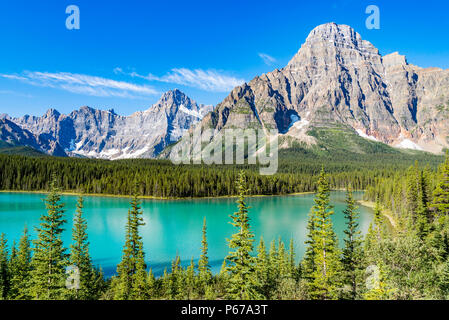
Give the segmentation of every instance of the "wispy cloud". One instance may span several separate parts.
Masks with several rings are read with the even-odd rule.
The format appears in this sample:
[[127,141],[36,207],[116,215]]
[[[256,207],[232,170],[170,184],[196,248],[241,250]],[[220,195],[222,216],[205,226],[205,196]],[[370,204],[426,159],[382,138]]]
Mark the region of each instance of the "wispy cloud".
[[34,86],[54,88],[60,89],[74,93],[100,97],[111,97],[134,98],[144,96],[159,94],[158,90],[146,85],[139,85],[127,82],[114,80],[95,76],[62,72],[59,73],[35,72],[26,71],[20,74],[0,74],[1,77],[13,80],[18,80]]
[[28,94],[23,93],[11,90],[0,90],[0,95],[9,95],[16,96],[20,97],[33,98],[33,96]]
[[270,66],[274,64],[277,60],[273,57],[267,54],[263,53],[258,53],[259,57],[263,60],[265,64]]
[[154,81],[177,84],[196,88],[212,92],[227,92],[231,90],[235,87],[243,84],[245,80],[231,76],[219,71],[213,70],[206,70],[198,69],[192,70],[185,68],[175,68],[165,75],[159,77],[152,74],[142,75],[135,72],[125,72],[120,68],[115,68],[114,71],[117,74],[125,74],[129,76],[148,80],[149,81]]

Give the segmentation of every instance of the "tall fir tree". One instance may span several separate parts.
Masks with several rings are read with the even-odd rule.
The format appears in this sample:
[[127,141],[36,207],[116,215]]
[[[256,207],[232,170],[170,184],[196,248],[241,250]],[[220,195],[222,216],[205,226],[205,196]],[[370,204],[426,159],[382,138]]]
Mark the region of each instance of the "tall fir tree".
[[339,257],[340,254],[332,223],[331,216],[334,213],[333,208],[330,204],[330,188],[328,179],[323,168],[320,174],[317,191],[315,198],[315,204],[313,208],[311,217],[314,221],[313,223],[314,227],[312,236],[314,249],[314,263],[315,269],[310,276],[309,287],[309,294],[312,299],[337,299],[339,286],[340,286],[341,268]]
[[20,300],[26,300],[31,299],[29,289],[30,285],[31,265],[31,250],[30,241],[28,233],[28,230],[25,226],[21,239],[20,239],[16,256],[12,265],[11,290],[11,295],[13,299]]
[[138,195],[136,186],[133,197],[130,203],[131,207],[128,211],[127,223],[125,228],[126,233],[122,259],[120,263],[117,267],[117,275],[113,280],[112,285],[114,293],[114,298],[118,300],[136,299],[137,298],[132,296],[132,291],[136,284],[136,279],[142,279],[143,273],[146,272],[146,266],[144,260],[143,242],[138,229],[145,224],[142,216],[141,205]]
[[45,200],[47,214],[42,215],[40,219],[41,221],[40,226],[36,229],[38,236],[34,243],[34,254],[32,258],[31,287],[33,298],[40,300],[47,300],[62,299],[65,293],[66,269],[68,263],[68,255],[63,245],[62,236],[64,229],[63,227],[66,222],[64,218],[64,204],[61,203],[61,196],[59,190],[56,185],[56,178],[54,177],[50,186],[51,190],[48,196]]
[[243,171],[241,171],[237,183],[237,187],[239,195],[237,202],[239,211],[230,216],[232,220],[231,224],[237,229],[237,233],[233,234],[230,240],[228,240],[228,245],[231,251],[226,258],[227,262],[227,270],[230,274],[228,292],[228,297],[232,299],[255,299],[258,295],[256,289],[254,259],[251,254],[253,250],[254,235],[251,230],[249,220],[248,211],[249,207],[246,205],[245,196],[247,193],[246,177]]
[[9,260],[9,254],[5,234],[2,233],[0,236],[0,300],[4,300],[8,299],[8,295],[10,287],[10,283]]
[[437,187],[436,188],[433,194],[433,200],[432,207],[438,217],[442,219],[439,220],[444,220],[444,217],[449,215],[449,151],[446,155],[445,163],[440,167]]
[[270,263],[265,244],[263,237],[261,237],[257,250],[258,253],[256,259],[256,275],[258,287],[261,296],[266,299],[270,299],[270,293],[273,289],[273,285],[270,272]]
[[210,283],[212,279],[212,275],[209,263],[208,251],[207,232],[207,225],[206,218],[204,218],[203,226],[202,230],[201,253],[200,258],[198,262],[198,285],[201,293],[205,293],[205,290]]
[[70,260],[70,264],[78,268],[79,276],[79,287],[72,289],[70,296],[75,299],[84,300],[92,299],[96,297],[95,286],[95,275],[89,251],[89,244],[87,230],[87,223],[83,216],[84,200],[81,195],[78,199],[76,207],[76,213],[74,219],[74,225],[72,229],[72,239]]
[[343,280],[345,285],[349,287],[347,294],[345,294],[345,298],[354,300],[358,298],[358,295],[363,278],[363,251],[362,246],[363,240],[359,228],[357,207],[354,200],[351,186],[349,186],[346,193],[346,208],[343,213],[345,218],[346,227],[344,231],[345,237],[344,241],[345,245],[343,249],[342,256]]

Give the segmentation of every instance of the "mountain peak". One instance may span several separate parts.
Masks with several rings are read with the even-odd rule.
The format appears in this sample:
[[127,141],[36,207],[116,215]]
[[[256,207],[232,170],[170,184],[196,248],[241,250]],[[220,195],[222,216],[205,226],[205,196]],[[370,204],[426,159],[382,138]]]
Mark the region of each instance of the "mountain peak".
[[194,103],[188,96],[178,89],[174,89],[168,91],[162,95],[162,96],[157,103],[159,105],[178,105],[176,106],[185,105],[190,105]]
[[52,108],[51,108],[49,109],[48,109],[45,115],[45,116],[49,117],[53,117],[57,118],[61,115],[60,114],[56,109]]
[[369,41],[363,40],[360,34],[356,32],[353,28],[347,25],[341,25],[332,22],[320,25],[313,29],[308,36],[306,40],[297,53],[288,64],[288,68],[296,70],[301,70],[305,65],[310,65],[314,66],[319,65],[324,66],[336,61],[343,64],[356,64],[362,60],[376,60],[374,64],[380,64],[381,58],[379,54],[379,50],[372,45]]
[[306,40],[306,44],[313,45],[314,42],[322,42],[331,43],[337,46],[361,46],[364,41],[362,39],[359,33],[358,33],[351,27],[347,25],[339,24],[333,22],[324,24],[318,26],[312,30]]

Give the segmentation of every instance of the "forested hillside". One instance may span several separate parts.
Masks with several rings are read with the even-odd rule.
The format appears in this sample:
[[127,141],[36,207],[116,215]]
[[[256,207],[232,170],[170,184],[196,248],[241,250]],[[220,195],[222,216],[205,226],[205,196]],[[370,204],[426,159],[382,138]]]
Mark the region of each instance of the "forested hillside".
[[390,178],[405,170],[417,160],[424,165],[428,165],[430,170],[435,170],[444,157],[424,153],[408,154],[403,153],[368,155],[345,153],[337,153],[333,155],[317,155],[299,147],[279,152],[279,172],[272,176],[259,176],[259,167],[247,165],[238,166],[224,165],[220,166],[184,165],[173,165],[170,161],[144,159],[113,161],[88,159],[40,157],[6,156],[0,154],[0,190],[41,191],[49,190],[52,175],[56,174],[58,184],[63,191],[83,192],[89,194],[131,195],[135,179],[140,183],[139,193],[143,196],[149,196],[169,198],[190,197],[205,197],[237,195],[235,183],[239,170],[245,170],[249,193],[255,195],[272,195],[316,191],[316,183],[320,170],[324,166],[330,175],[331,188],[345,188],[350,182],[354,189],[363,190],[372,185],[380,178]]

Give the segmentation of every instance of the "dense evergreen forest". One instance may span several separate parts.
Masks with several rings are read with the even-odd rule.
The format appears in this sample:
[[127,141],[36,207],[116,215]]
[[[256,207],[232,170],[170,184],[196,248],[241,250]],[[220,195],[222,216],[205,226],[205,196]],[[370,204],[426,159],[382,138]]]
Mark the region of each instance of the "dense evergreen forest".
[[[338,239],[332,224],[333,207],[330,203],[331,178],[321,169],[316,182],[315,205],[311,208],[307,229],[306,253],[297,265],[292,241],[287,247],[281,240],[267,245],[261,237],[257,244],[251,229],[250,210],[245,197],[249,192],[248,178],[243,170],[238,173],[234,188],[238,194],[237,209],[230,217],[236,233],[228,240],[229,252],[218,275],[212,274],[208,260],[207,220],[203,224],[200,258],[198,264],[191,263],[187,268],[182,267],[179,257],[174,257],[171,270],[166,270],[163,276],[156,278],[145,264],[145,249],[138,229],[143,225],[142,212],[138,195],[141,181],[136,181],[128,215],[122,260],[117,267],[117,275],[108,280],[104,278],[101,271],[93,267],[89,252],[89,243],[87,235],[88,222],[83,217],[83,198],[79,198],[70,249],[64,247],[60,236],[66,223],[56,177],[50,180],[51,191],[46,200],[47,213],[42,215],[37,238],[31,241],[26,229],[18,245],[9,245],[4,235],[0,236],[0,299],[115,299],[119,300],[140,299],[344,299],[449,299],[449,155],[444,162],[435,173],[429,168],[421,168],[417,163],[402,173],[374,177],[373,185],[368,187],[366,197],[376,202],[373,220],[366,236],[362,237],[358,224],[358,213],[351,186],[347,186],[346,208],[344,212],[346,226],[344,239]],[[66,274],[68,265],[77,272]]]
[[253,195],[272,195],[316,191],[318,178],[322,165],[330,175],[331,189],[344,189],[349,183],[357,190],[364,190],[380,178],[389,178],[409,167],[416,160],[429,165],[430,169],[435,170],[443,157],[423,153],[409,154],[400,153],[371,155],[337,154],[330,156],[320,156],[301,150],[282,150],[279,155],[279,172],[272,176],[260,176],[258,166],[250,165],[235,166],[225,165],[218,166],[186,165],[173,165],[170,161],[141,159],[131,160],[113,161],[86,159],[42,157],[8,156],[0,154],[0,190],[39,191],[49,191],[52,175],[56,173],[58,186],[64,191],[83,192],[87,194],[131,195],[134,181],[139,180],[139,195],[167,198],[206,197],[237,195],[238,191],[235,182],[241,169],[245,171],[249,192]]

